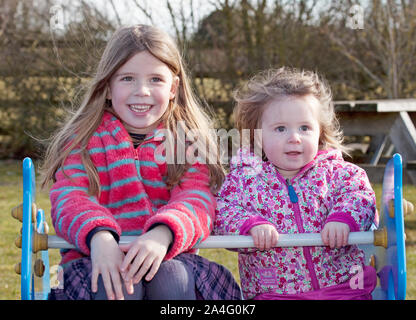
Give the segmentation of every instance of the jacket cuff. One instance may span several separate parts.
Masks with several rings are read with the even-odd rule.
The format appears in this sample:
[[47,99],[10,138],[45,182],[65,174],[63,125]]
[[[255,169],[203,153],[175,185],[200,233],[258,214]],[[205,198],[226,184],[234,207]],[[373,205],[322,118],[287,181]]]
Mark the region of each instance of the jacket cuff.
[[91,250],[90,244],[91,244],[92,237],[98,232],[103,231],[108,231],[112,234],[118,244],[120,238],[115,229],[113,229],[109,227],[96,227],[89,232],[86,238],[86,245],[87,245],[89,250]]
[[174,217],[164,212],[165,213],[160,213],[154,216],[147,221],[144,226],[143,232],[145,233],[149,230],[160,224],[166,225],[169,228],[173,235],[173,240],[163,260],[169,260],[182,252],[186,251],[187,247],[187,242],[189,241],[186,234]]
[[344,223],[348,225],[350,229],[350,232],[355,232],[360,231],[360,227],[351,215],[347,213],[341,212],[337,212],[339,213],[334,213],[329,216],[326,221],[325,224],[329,222],[339,222]]
[[252,217],[251,217],[247,220],[244,223],[241,227],[240,230],[240,235],[249,235],[249,230],[255,226],[263,224],[269,224],[274,226],[273,224],[266,219],[262,217],[258,216],[254,216]]

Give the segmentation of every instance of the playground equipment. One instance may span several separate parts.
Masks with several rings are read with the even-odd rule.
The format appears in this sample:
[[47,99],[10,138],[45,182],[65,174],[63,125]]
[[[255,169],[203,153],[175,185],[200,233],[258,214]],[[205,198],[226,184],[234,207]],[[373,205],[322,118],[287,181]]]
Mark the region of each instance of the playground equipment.
[[[357,244],[364,250],[367,262],[376,268],[378,276],[378,284],[373,293],[373,298],[380,300],[404,300],[406,296],[406,264],[404,222],[404,212],[413,211],[413,205],[405,200],[402,193],[402,159],[400,154],[395,154],[386,165],[383,181],[382,192],[382,202],[380,212],[380,221],[378,229],[364,232],[350,232],[348,244]],[[48,229],[44,216],[44,210],[36,208],[35,199],[36,191],[34,166],[31,158],[25,158],[23,162],[23,203],[12,209],[12,216],[22,222],[21,234],[16,240],[16,245],[22,249],[21,262],[16,265],[15,271],[21,275],[21,300],[43,300],[47,299],[51,286],[61,283],[55,279],[51,282],[49,262],[48,249],[58,248],[63,249],[74,248],[73,245],[54,235],[48,235]],[[251,236],[211,236],[195,248],[249,248],[254,246]],[[320,234],[283,234],[279,235],[278,247],[299,246],[323,246]],[[127,243],[133,240],[135,236],[121,236],[120,244]]]

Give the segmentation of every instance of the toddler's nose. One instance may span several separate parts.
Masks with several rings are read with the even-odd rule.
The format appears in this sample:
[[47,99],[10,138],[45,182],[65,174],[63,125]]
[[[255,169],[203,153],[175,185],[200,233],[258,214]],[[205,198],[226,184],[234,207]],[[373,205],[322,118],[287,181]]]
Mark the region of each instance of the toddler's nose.
[[300,143],[301,141],[300,136],[297,132],[293,131],[289,133],[289,135],[288,142],[291,143]]

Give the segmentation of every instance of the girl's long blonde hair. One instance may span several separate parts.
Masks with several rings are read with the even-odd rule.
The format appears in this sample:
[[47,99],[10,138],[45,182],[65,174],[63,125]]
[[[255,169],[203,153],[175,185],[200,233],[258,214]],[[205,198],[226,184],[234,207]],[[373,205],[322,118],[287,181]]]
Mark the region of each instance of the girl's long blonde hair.
[[[108,84],[113,74],[134,55],[143,51],[147,51],[168,66],[174,75],[180,79],[175,99],[171,101],[167,110],[161,119],[167,129],[176,137],[178,121],[185,125],[184,131],[195,130],[204,138],[210,154],[209,158],[217,160],[208,162],[211,189],[214,193],[222,184],[224,177],[224,170],[220,162],[217,139],[211,118],[208,114],[209,109],[204,110],[192,90],[178,49],[172,38],[164,32],[154,27],[145,25],[138,25],[131,27],[124,27],[115,32],[107,44],[98,65],[96,73],[89,85],[82,101],[76,112],[70,115],[68,119],[52,138],[46,152],[41,170],[42,174],[42,188],[55,180],[55,173],[63,165],[69,154],[76,146],[81,148],[81,157],[89,179],[89,193],[97,196],[100,192],[100,186],[98,173],[91,160],[87,150],[87,144],[93,134],[100,124],[105,111],[109,111],[116,116],[111,106],[111,101],[107,100]],[[189,164],[168,164],[168,175],[166,183],[170,187],[178,183]],[[207,159],[208,155],[202,155]]]
[[243,86],[235,92],[234,97],[237,103],[234,112],[234,118],[237,128],[240,132],[244,129],[250,129],[250,146],[253,150],[255,144],[254,137],[254,129],[260,128],[260,123],[264,108],[270,101],[287,97],[302,97],[308,95],[314,96],[320,103],[319,117],[320,131],[319,149],[322,150],[333,148],[338,149],[347,154],[348,150],[343,144],[343,135],[337,118],[335,113],[331,90],[326,80],[313,71],[309,71],[299,70],[295,68],[282,67],[278,69],[269,69],[259,73],[253,77]]

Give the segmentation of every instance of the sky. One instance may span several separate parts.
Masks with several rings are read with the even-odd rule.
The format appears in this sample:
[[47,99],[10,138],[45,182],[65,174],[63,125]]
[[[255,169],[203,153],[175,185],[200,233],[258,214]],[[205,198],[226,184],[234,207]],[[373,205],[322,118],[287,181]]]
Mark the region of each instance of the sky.
[[[176,36],[172,18],[167,7],[167,3],[170,4],[175,14],[175,19],[179,26],[182,26],[181,15],[181,10],[187,20],[187,31],[191,33],[196,31],[198,26],[197,22],[201,20],[215,9],[216,3],[222,1],[210,0],[115,0],[111,1],[107,0],[84,0],[92,5],[99,10],[106,16],[117,21],[116,11],[120,20],[122,25],[128,26],[140,23],[145,24],[152,24],[167,32],[172,36]],[[80,10],[77,10],[78,5],[81,0],[50,0],[51,6],[62,6],[63,20],[69,21],[75,19]],[[319,11],[328,4],[328,0],[320,0],[319,5],[314,8]],[[152,19],[149,19],[138,6],[138,5],[152,15]],[[191,12],[193,12],[194,18],[194,23],[190,20]],[[286,2],[289,7],[292,1]],[[363,22],[358,29],[362,29]],[[52,16],[56,12],[50,12]],[[191,3],[193,6],[193,11],[191,9]],[[364,17],[362,12],[360,16]]]
[[[167,32],[173,32],[172,20],[168,11],[166,4],[167,0],[113,0],[114,5],[124,25],[130,25],[138,23],[152,24],[152,21],[144,15],[142,11],[136,6],[135,2],[137,2],[151,14],[153,18],[153,24],[158,27]],[[211,11],[216,8],[206,0],[168,0],[177,16],[179,17],[180,10],[183,5],[185,15],[189,17],[190,5],[193,2],[195,10],[194,9],[195,21],[199,21]],[[106,0],[86,0],[109,14],[112,18],[117,19],[110,1]],[[56,2],[58,3],[66,0],[57,0]]]

